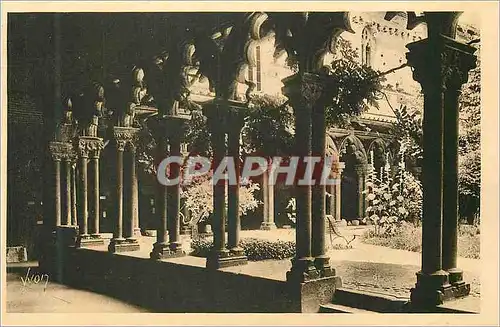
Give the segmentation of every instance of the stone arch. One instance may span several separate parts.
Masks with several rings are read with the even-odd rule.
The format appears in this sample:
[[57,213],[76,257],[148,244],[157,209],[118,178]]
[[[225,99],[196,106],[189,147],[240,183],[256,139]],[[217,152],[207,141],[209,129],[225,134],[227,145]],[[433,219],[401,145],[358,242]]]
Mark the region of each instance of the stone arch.
[[364,146],[360,139],[353,134],[350,134],[344,138],[341,142],[340,147],[340,151],[339,153],[340,157],[351,156],[355,159],[353,163],[358,164],[366,164],[368,161],[368,157]]
[[337,147],[332,136],[327,134],[325,137],[326,137],[326,155],[329,156],[335,156],[337,161],[339,160],[339,152]]
[[375,172],[379,174],[388,162],[392,167],[392,162],[387,160],[388,152],[387,145],[385,141],[381,138],[377,138],[370,143],[368,147],[368,154],[370,158],[371,164],[373,164]]
[[360,139],[353,134],[352,134],[345,137],[342,141],[340,147],[340,160],[345,163],[345,166],[341,181],[341,218],[348,220],[358,219],[364,213],[360,213],[359,204],[363,197],[362,193],[360,191],[363,187],[363,175],[362,170],[367,167],[368,161],[365,148]]

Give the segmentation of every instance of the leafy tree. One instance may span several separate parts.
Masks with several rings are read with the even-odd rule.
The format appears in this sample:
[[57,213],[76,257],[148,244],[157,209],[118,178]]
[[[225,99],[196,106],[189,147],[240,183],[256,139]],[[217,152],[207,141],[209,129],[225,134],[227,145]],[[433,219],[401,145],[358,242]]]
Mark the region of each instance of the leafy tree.
[[478,54],[476,68],[470,71],[468,81],[462,88],[462,92],[459,101],[460,116],[459,153],[459,184],[460,210],[461,216],[467,219],[468,223],[473,223],[476,218],[479,218],[480,200],[481,162],[481,154],[480,139],[481,127],[480,123],[481,119],[481,103],[480,99],[481,85],[480,56]]

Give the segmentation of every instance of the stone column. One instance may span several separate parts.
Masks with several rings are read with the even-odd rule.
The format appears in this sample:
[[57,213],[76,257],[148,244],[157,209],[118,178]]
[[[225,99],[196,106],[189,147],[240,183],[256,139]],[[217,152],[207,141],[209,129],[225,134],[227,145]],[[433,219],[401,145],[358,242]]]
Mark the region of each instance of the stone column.
[[312,133],[311,137],[312,141],[311,151],[313,156],[320,159],[320,170],[316,169],[313,177],[316,181],[312,187],[312,255],[314,258],[314,263],[316,268],[322,277],[335,275],[335,271],[330,267],[329,258],[326,254],[325,238],[326,234],[326,186],[321,182],[321,178],[324,167],[326,152],[326,130],[325,107],[322,102],[318,101],[312,106]]
[[76,226],[78,225],[77,212],[77,194],[76,179],[77,181],[76,174],[76,162],[73,161],[75,159],[72,159],[71,166],[71,181],[72,185],[71,190],[71,211],[72,209],[71,224],[72,226]]
[[[78,139],[78,148],[79,152],[78,165],[79,178],[78,199],[78,216],[80,219],[79,223],[78,221],[80,234],[78,241],[78,246],[84,246],[103,245],[103,240],[96,237],[91,237],[89,229],[94,235],[94,230],[95,216],[92,217],[92,226],[89,227],[89,202],[93,214],[95,215],[96,206],[95,201],[95,195],[93,199],[89,199],[89,194],[88,190],[89,186],[88,170],[89,156],[92,155],[92,159],[90,161],[92,162],[96,156],[96,153],[103,149],[103,143],[101,138],[90,136],[80,136]],[[93,175],[90,177],[94,179],[91,184],[94,188],[92,194],[98,193],[98,189],[96,190],[95,183],[99,169],[97,163],[97,170],[94,162],[92,171]]]
[[239,209],[240,175],[241,177],[240,148],[240,134],[244,124],[244,120],[248,113],[245,107],[235,107],[229,107],[228,118],[228,155],[230,160],[234,160],[235,168],[236,181],[231,181],[228,186],[228,218],[228,248],[232,257],[233,263],[237,260],[236,257],[241,261],[237,264],[244,264],[247,262],[247,258],[244,253],[244,250],[239,246],[240,240],[241,221]]
[[369,168],[367,164],[359,164],[355,166],[355,170],[357,175],[358,181],[358,200],[357,213],[358,219],[362,219],[365,215],[366,213],[366,197],[364,193],[362,192],[365,190],[366,184],[366,177],[368,173]]
[[[125,186],[127,190],[127,194],[129,197],[123,197],[127,199],[127,214],[125,226],[127,227],[127,229],[124,236],[125,236],[127,243],[133,244],[133,246],[140,247],[137,239],[135,233],[136,220],[137,218],[136,214],[138,211],[137,183],[136,166],[136,151],[135,140],[131,140],[128,144],[129,155],[128,158],[129,162],[127,166],[129,170],[125,173],[129,175],[127,179],[128,184]],[[130,251],[132,245],[129,245],[128,250]],[[138,250],[137,248],[134,250]]]
[[131,194],[133,206],[132,205],[133,227],[133,234],[135,238],[141,236],[141,232],[139,220],[139,200],[138,183],[137,168],[135,146],[134,151],[132,155],[133,166],[133,170],[131,173],[132,190]]
[[79,174],[78,181],[78,216],[80,219],[78,223],[79,229],[79,240],[81,245],[83,240],[88,239],[89,236],[88,231],[88,182],[87,165],[88,161],[89,151],[87,147],[87,143],[81,139],[79,143],[79,147],[78,170]]
[[[229,257],[229,252],[226,248],[225,241],[225,208],[226,186],[225,180],[219,180],[213,187],[213,201],[212,228],[214,240],[214,246],[207,260],[206,264],[207,268],[213,268],[217,269],[223,266],[222,262]],[[213,166],[218,167],[222,161],[226,154],[224,119],[225,114],[219,104],[205,110],[205,115],[207,116],[211,133],[211,141],[213,152]]]
[[54,174],[55,192],[54,197],[55,195],[55,203],[54,201],[55,206],[54,210],[55,214],[55,226],[60,226],[61,224],[61,178],[60,180],[61,174],[61,158],[56,156],[54,156]]
[[98,147],[92,153],[90,159],[90,163],[92,167],[92,193],[93,197],[90,202],[92,215],[91,234],[93,238],[100,238],[100,191],[99,166],[99,162],[100,152],[103,147],[102,141],[97,145]]
[[335,219],[335,221],[339,221],[342,219],[341,216],[341,186],[342,172],[345,167],[345,163],[341,162],[338,162],[335,168],[335,172],[336,184],[334,185],[333,186],[335,190],[335,210],[333,214]]
[[67,157],[64,161],[65,181],[64,179],[65,191],[65,211],[64,213],[65,217],[64,221],[64,225],[71,225],[72,221],[72,169],[71,158]]
[[267,170],[262,173],[262,183],[261,188],[262,186],[263,202],[263,221],[260,228],[262,230],[273,230],[277,228],[274,219],[274,185],[269,185],[269,171]]
[[[169,256],[183,256],[185,253],[182,248],[182,244],[180,240],[180,183],[175,183],[175,184],[167,187],[167,192],[171,193],[167,198],[167,203],[169,242]],[[183,136],[186,118],[178,116],[166,116],[168,127],[170,150],[170,155],[174,157],[181,157],[181,138]],[[180,178],[181,165],[175,162],[170,164],[170,172],[169,179],[174,180]]]
[[109,245],[108,250],[111,252],[119,252],[120,245],[125,243],[125,239],[123,236],[123,162],[124,150],[126,145],[126,141],[122,140],[116,140],[116,148],[117,152],[116,163],[116,198],[114,199],[116,203],[116,210],[115,214],[116,216],[115,227],[113,233],[113,237]]
[[[155,203],[155,211],[158,219],[157,234],[157,239],[153,246],[152,252],[150,254],[150,259],[160,259],[169,253],[169,249],[167,240],[168,234],[167,211],[167,187],[159,183],[158,184],[157,195]],[[166,139],[160,130],[157,137],[157,161],[164,159],[166,155]]]
[[[311,115],[312,107],[321,95],[322,88],[320,83],[317,80],[317,75],[305,73],[301,75],[297,74],[283,80],[284,85],[283,90],[284,95],[288,97],[293,108],[296,118],[296,132],[295,136],[296,144],[296,154],[300,157],[298,167],[297,178],[301,178],[304,174],[306,165],[303,159],[311,154]],[[296,255],[292,262],[292,266],[291,270],[287,272],[287,280],[295,282],[303,282],[307,280],[318,278],[319,274],[314,264],[311,245],[312,231],[311,198],[311,185],[302,185],[296,187],[295,193],[296,195]]]
[[[117,155],[116,160],[116,196],[115,200],[116,204],[116,216],[115,229],[110,243],[107,249],[111,252],[119,252],[136,251],[140,249],[139,244],[136,239],[131,237],[133,233],[132,212],[131,210],[127,211],[128,215],[127,217],[128,222],[127,226],[130,226],[130,230],[126,231],[124,229],[124,172],[124,153],[126,148],[134,142],[138,129],[130,127],[121,127],[115,126],[113,129],[113,137],[116,144]],[[128,190],[130,190],[130,185],[127,184]],[[131,205],[130,200],[126,205]]]
[[[467,71],[474,66],[475,58],[472,53],[476,50],[469,46],[462,44],[442,35],[444,28],[455,13],[427,13],[429,32],[429,38],[420,41],[408,44],[409,53],[407,55],[408,62],[413,69],[413,77],[421,84],[424,94],[423,149],[424,149],[422,182],[423,188],[422,247],[422,269],[417,274],[417,283],[411,294],[411,302],[416,306],[434,306],[456,296],[463,296],[469,294],[469,287],[465,285],[450,286],[448,272],[443,270],[443,209],[454,207],[456,203],[443,203],[443,199],[447,201],[453,200],[450,194],[456,191],[449,188],[450,193],[443,195],[444,181],[443,166],[449,169],[455,165],[448,162],[443,165],[443,160],[449,159],[455,156],[454,151],[443,153],[446,132],[454,132],[448,130],[454,123],[454,114],[446,114],[449,120],[446,124],[444,110],[452,110],[456,105],[455,100],[451,101],[448,94],[448,100],[445,105],[446,89],[448,83],[458,80],[462,83],[467,80]],[[453,216],[447,224],[447,228],[454,228],[457,217]],[[453,137],[447,137],[448,145],[456,148]],[[446,248],[453,253],[453,245],[450,241]],[[449,235],[453,237],[455,243],[456,235]]]
[[462,53],[456,49],[450,54],[455,76],[447,80],[444,96],[444,135],[443,140],[444,144],[443,161],[443,249],[443,269],[449,273],[449,281],[455,289],[458,289],[460,294],[469,293],[469,284],[466,284],[463,279],[463,270],[458,267],[457,262],[458,216],[458,148],[459,126],[459,108],[458,101],[461,91],[462,84],[466,82],[468,77],[468,71],[475,67],[474,47],[463,47]]

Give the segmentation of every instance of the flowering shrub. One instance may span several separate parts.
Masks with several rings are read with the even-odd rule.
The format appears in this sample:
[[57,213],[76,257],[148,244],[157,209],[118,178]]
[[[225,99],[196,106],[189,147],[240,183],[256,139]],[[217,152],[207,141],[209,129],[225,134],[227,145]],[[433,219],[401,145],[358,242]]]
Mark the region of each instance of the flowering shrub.
[[[193,225],[208,218],[213,211],[213,186],[210,174],[209,174],[192,179],[190,184],[183,189],[180,196],[184,199],[184,205],[190,213],[192,218],[191,222]],[[240,215],[245,215],[248,211],[252,211],[257,208],[260,202],[254,197],[254,192],[260,189],[260,185],[249,181],[244,185],[240,185],[239,204],[239,209]]]
[[367,217],[373,222],[375,229],[375,233],[379,235],[383,233],[384,234],[391,235],[395,234],[398,222],[405,219],[408,215],[408,211],[404,206],[404,200],[405,200],[400,191],[400,185],[397,183],[391,183],[391,180],[383,181],[373,177],[373,181],[366,182],[370,191],[365,190],[365,193],[368,193],[367,199],[371,203],[366,209]]
[[376,234],[394,235],[401,222],[405,221],[414,223],[420,221],[422,214],[422,187],[420,181],[407,171],[403,160],[405,147],[401,146],[399,155],[401,159],[398,169],[397,174],[391,174],[388,167],[385,168],[385,172],[378,176],[372,170],[368,177],[367,188],[364,192],[370,205],[366,209],[366,213],[368,217],[374,224]]
[[[292,241],[273,241],[251,238],[246,238],[241,240],[240,245],[244,250],[245,254],[250,261],[258,261],[270,259],[278,260],[293,257],[295,254],[295,243]],[[193,250],[191,255],[201,257],[206,257],[213,246],[213,242],[206,239],[197,239],[192,241],[191,246]]]

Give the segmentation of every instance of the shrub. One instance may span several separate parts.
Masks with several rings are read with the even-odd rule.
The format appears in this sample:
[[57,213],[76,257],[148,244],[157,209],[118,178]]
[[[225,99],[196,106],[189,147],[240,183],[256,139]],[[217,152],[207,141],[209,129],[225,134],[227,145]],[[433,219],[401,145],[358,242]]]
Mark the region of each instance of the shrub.
[[[292,241],[273,241],[251,238],[246,238],[241,240],[240,245],[244,250],[245,254],[250,261],[258,261],[270,259],[280,260],[293,257],[295,254],[295,243]],[[211,240],[203,239],[197,239],[192,241],[191,247],[193,251],[192,251],[191,255],[201,257],[206,257],[213,246],[213,242]]]

